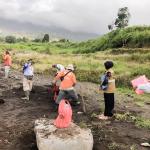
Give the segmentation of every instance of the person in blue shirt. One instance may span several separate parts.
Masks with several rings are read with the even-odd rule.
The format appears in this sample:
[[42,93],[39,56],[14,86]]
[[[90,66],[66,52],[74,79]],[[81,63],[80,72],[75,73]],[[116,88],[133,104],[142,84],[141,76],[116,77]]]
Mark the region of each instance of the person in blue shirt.
[[23,69],[23,90],[25,94],[25,95],[26,96],[21,99],[28,100],[30,99],[30,93],[32,89],[33,83],[34,69],[32,64],[32,62],[33,64],[32,59],[30,59],[27,61],[28,62],[24,64]]

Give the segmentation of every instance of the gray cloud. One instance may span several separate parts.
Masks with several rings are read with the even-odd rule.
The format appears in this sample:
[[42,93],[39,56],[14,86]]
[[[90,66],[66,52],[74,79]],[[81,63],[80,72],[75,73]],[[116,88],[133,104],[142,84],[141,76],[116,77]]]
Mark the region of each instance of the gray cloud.
[[129,7],[131,15],[130,25],[134,25],[145,24],[149,25],[150,21],[149,17],[150,11],[149,7],[150,5],[150,0],[93,0],[10,0],[8,1],[4,0],[0,0],[0,18],[9,20],[13,20],[17,22],[26,23],[26,22],[37,25],[45,27],[51,27],[56,26],[74,32],[85,32],[102,34],[107,32],[107,25],[112,22],[115,18],[117,14],[118,9],[125,6]]

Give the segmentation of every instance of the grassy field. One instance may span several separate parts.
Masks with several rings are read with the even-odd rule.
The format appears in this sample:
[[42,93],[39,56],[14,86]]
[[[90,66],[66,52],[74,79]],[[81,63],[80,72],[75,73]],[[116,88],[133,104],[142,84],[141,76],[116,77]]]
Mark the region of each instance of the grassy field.
[[11,47],[12,51],[11,51],[13,58],[14,63],[13,67],[15,68],[19,68],[21,69],[23,63],[30,58],[34,59],[36,71],[40,73],[43,72],[47,73],[52,71],[51,69],[51,65],[57,63],[59,63],[65,65],[72,63],[77,67],[76,72],[77,76],[80,81],[88,81],[98,83],[99,81],[99,76],[104,72],[104,68],[103,63],[107,60],[113,60],[115,65],[114,68],[117,80],[117,84],[121,87],[129,87],[130,83],[130,80],[136,77],[137,76],[145,74],[149,79],[150,77],[150,49],[146,48],[134,48],[126,49],[128,48],[111,49],[106,51],[102,51],[94,53],[82,54],[73,54],[70,52],[63,54],[61,52],[61,48],[56,50],[55,48],[51,49],[51,53],[50,54],[44,51],[44,49],[41,53],[39,50],[33,50],[34,47],[40,47],[41,49],[48,45],[47,44],[43,44],[35,43],[32,45],[28,43],[24,43],[26,44],[14,44],[10,45],[6,44],[2,44],[0,45],[1,49],[7,48]]

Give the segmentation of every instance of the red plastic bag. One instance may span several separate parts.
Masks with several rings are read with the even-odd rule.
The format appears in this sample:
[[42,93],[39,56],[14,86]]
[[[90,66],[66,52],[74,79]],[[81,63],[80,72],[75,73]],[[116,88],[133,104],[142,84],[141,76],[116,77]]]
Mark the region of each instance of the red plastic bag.
[[70,103],[66,100],[61,100],[60,104],[59,105],[58,112],[58,116],[54,122],[54,125],[58,128],[65,128],[69,127],[70,124],[72,120],[72,109]]
[[56,84],[53,88],[54,97],[53,98],[55,102],[57,98],[59,93],[59,86],[56,86]]
[[48,88],[48,95],[50,99],[56,101],[57,98],[59,93],[59,86],[55,85],[53,85],[53,86]]

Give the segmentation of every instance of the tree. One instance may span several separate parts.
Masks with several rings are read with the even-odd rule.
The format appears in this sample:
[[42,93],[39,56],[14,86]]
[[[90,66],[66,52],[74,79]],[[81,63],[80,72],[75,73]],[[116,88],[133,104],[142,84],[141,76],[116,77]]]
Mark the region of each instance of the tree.
[[113,22],[112,24],[109,24],[108,27],[109,30],[113,30],[114,26]]
[[10,43],[15,43],[16,41],[16,37],[12,36],[6,36],[5,38],[5,42]]
[[49,42],[49,34],[45,34],[42,40],[42,42]]
[[131,15],[130,15],[128,7],[123,7],[125,8],[120,8],[118,12],[118,15],[115,21],[115,26],[118,28],[126,28],[124,27],[128,26],[129,20]]
[[23,42],[28,42],[30,40],[28,38],[24,37],[22,39]]

